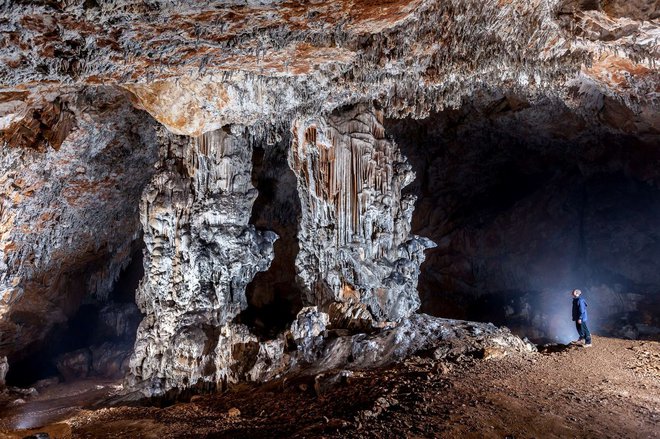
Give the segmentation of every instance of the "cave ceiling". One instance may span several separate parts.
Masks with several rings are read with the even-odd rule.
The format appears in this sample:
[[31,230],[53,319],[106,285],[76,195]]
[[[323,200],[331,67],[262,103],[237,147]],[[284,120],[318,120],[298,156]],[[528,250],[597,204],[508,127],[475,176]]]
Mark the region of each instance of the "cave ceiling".
[[216,1],[199,3],[179,1],[67,1],[6,1],[1,15],[0,66],[0,129],[7,133],[16,124],[27,125],[34,111],[48,106],[62,91],[94,85],[113,85],[129,92],[134,106],[145,110],[174,133],[196,136],[228,124],[286,120],[297,114],[325,112],[360,101],[377,100],[390,116],[425,116],[431,110],[455,107],[481,89],[517,92],[529,97],[549,96],[595,113],[602,109],[603,96],[615,97],[643,124],[657,126],[657,114],[648,106],[657,104],[659,75],[656,65],[660,51],[657,1],[530,1],[504,0],[295,2],[291,1]]

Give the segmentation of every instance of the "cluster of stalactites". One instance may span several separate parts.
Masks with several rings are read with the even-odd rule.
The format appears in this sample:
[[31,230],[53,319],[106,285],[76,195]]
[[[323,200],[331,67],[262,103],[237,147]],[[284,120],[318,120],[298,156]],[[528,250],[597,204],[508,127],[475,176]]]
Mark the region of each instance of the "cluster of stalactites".
[[[334,224],[334,245],[339,246],[360,241],[382,230],[375,230],[369,214],[374,204],[381,203],[390,208],[389,220],[395,216],[400,206],[393,200],[401,199],[401,189],[415,177],[395,144],[385,138],[381,111],[370,113],[355,114],[350,120],[344,120],[338,116],[330,117],[328,121],[321,119],[311,120],[293,127],[294,138],[291,150],[291,165],[295,172],[303,177],[308,191],[299,194],[306,199],[314,217],[322,224]],[[374,257],[383,256],[384,247],[379,247]],[[386,230],[395,228],[392,223]]]
[[186,163],[189,174],[193,177],[195,193],[199,196],[204,196],[209,194],[224,193],[244,194],[253,189],[251,182],[251,159],[252,151],[246,144],[246,140],[221,130],[215,130],[192,139],[186,154]]
[[416,285],[424,249],[431,245],[430,241],[410,235],[410,224],[415,197],[402,195],[402,189],[413,180],[414,174],[395,143],[385,137],[381,112],[367,105],[358,105],[352,109],[326,117],[315,117],[296,121],[293,126],[293,141],[289,156],[289,163],[297,177],[302,209],[299,237],[301,250],[297,258],[297,271],[309,304],[327,306],[334,302],[350,302],[366,305],[377,320],[396,319],[407,316],[419,306]]

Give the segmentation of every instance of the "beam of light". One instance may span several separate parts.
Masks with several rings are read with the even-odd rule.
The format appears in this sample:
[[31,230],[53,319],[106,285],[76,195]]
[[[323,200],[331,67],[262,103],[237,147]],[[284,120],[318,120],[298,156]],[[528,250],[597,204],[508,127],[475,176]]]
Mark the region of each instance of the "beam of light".
[[25,413],[17,416],[13,424],[13,428],[17,430],[24,430],[38,428],[42,426],[40,421],[41,417],[37,416],[33,413]]
[[18,430],[32,430],[43,427],[55,421],[59,418],[62,418],[64,414],[73,410],[75,407],[63,407],[59,406],[38,410],[29,410],[29,403],[27,403],[25,409],[19,412],[10,423],[11,428]]
[[533,317],[529,323],[533,328],[537,328],[543,334],[545,339],[554,343],[566,344],[578,337],[572,317],[572,298],[570,295],[570,289],[548,289],[540,292],[537,296],[532,298],[530,304],[533,311]]

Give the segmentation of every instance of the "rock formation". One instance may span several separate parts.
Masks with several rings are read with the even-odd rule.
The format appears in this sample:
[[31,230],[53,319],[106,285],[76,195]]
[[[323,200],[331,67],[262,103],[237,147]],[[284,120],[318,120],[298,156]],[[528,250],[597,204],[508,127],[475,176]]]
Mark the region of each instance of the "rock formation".
[[[121,378],[128,372],[129,359],[132,352],[137,328],[143,317],[134,303],[111,303],[104,306],[95,313],[94,305],[85,304],[69,322],[69,328],[65,333],[57,335],[63,348],[55,349],[45,349],[41,351],[42,359],[31,358],[25,361],[48,363],[48,354],[54,355],[54,364],[59,374],[67,381],[88,377]],[[89,333],[85,340],[75,332],[85,331]],[[89,314],[85,320],[81,319],[81,314]],[[81,344],[81,348],[73,349]],[[63,350],[67,352],[58,353]]]
[[482,88],[522,90],[527,96],[552,96],[597,105],[602,96],[614,97],[638,111],[656,98],[658,44],[657,5],[654,0],[623,1],[543,0],[526,1],[408,0],[379,4],[366,1],[343,1],[316,5],[276,1],[246,2],[218,0],[201,4],[162,0],[37,1],[5,0],[3,12],[0,80],[12,104],[3,118],[5,128],[15,122],[29,95],[43,95],[50,89],[59,89],[62,84],[116,84],[132,92],[136,103],[175,133],[197,136],[232,123],[250,124],[257,120],[292,120],[297,113],[327,113],[343,105],[377,98],[387,115],[423,117],[431,110],[459,106],[463,98]]
[[[39,102],[41,110],[23,108],[24,118],[8,135],[6,144],[0,151],[2,197],[0,259],[0,350],[9,357],[10,363],[40,349],[41,343],[56,326],[66,324],[86,297],[95,296],[101,299],[109,293],[121,269],[130,262],[133,241],[139,239],[141,231],[138,214],[138,203],[143,187],[149,179],[157,156],[155,124],[147,115],[134,109],[124,93],[113,87],[91,87],[77,93],[65,93],[48,97],[55,103]],[[34,116],[46,119],[35,122]]]
[[[660,26],[656,0],[406,0],[381,3],[357,0],[322,3],[220,0],[202,3],[171,0],[5,0],[0,3],[0,163],[3,194],[0,209],[0,356],[7,355],[10,364],[40,350],[88,299],[103,305],[121,270],[129,264],[138,240],[144,239],[144,275],[135,299],[144,314],[131,359],[128,383],[152,395],[187,386],[215,386],[242,380],[260,380],[323,359],[334,339],[359,343],[352,331],[406,331],[407,325],[438,325],[413,314],[420,304],[415,288],[428,240],[411,234],[413,165],[425,142],[397,135],[411,131],[388,128],[383,118],[420,119],[442,112],[470,119],[469,108],[510,109],[524,123],[508,122],[506,129],[542,123],[572,142],[583,123],[605,127],[600,134],[623,133],[657,147]],[[256,284],[275,278],[289,317],[306,305],[286,331],[254,331],[255,311],[277,293]],[[274,208],[253,210],[259,184],[266,194],[268,182],[295,186],[300,204],[277,201],[289,217],[269,227]],[[284,150],[294,175],[262,180],[268,160],[253,168],[254,150],[272,151],[275,145]],[[630,174],[645,181],[642,164],[654,155],[641,151],[642,159],[629,161]],[[433,226],[432,237],[444,252],[449,241],[473,248],[469,239],[437,237]],[[566,109],[559,127],[544,116],[544,108]],[[493,231],[483,231],[478,257],[487,258]],[[278,261],[275,226],[288,240]],[[433,210],[430,225],[443,224],[447,211]],[[496,224],[514,238],[518,228],[501,221]],[[276,259],[272,266],[288,275],[259,275]],[[484,150],[464,145],[461,155]],[[487,117],[471,128],[490,128]],[[295,192],[278,188],[274,199]],[[455,127],[442,124],[443,136]],[[419,169],[424,186],[428,172]],[[435,199],[447,200],[441,190]]]
[[[246,379],[264,379],[273,376],[273,371],[291,370],[295,363],[284,358],[287,337],[260,342],[247,326],[231,321],[247,308],[246,287],[258,271],[265,271],[273,258],[274,232],[260,232],[248,223],[257,193],[251,182],[252,160],[250,134],[244,127],[233,126],[227,131],[217,130],[197,138],[177,137],[162,133],[159,171],[145,190],[141,207],[147,270],[136,298],[143,312],[147,314],[140,327],[131,366],[131,384],[151,380],[151,393],[195,385],[216,385]],[[424,249],[430,245],[428,240],[409,235],[414,198],[402,198],[401,189],[414,177],[395,145],[384,137],[381,113],[367,107],[360,107],[332,116],[327,120],[295,122],[289,162],[298,178],[298,189],[303,212],[299,227],[300,249],[296,263],[306,302],[330,312],[334,328],[353,327],[359,322],[369,329],[374,321],[388,320],[397,321],[410,316],[419,306],[416,284]],[[316,324],[293,324],[292,339],[308,348],[301,350],[303,358],[318,355],[308,344],[331,322],[322,320],[320,328],[307,334]]]
[[141,204],[141,218],[144,230],[145,252],[145,276],[137,293],[137,303],[146,316],[140,326],[131,365],[131,375],[137,380],[153,379],[153,385],[165,388],[183,387],[216,377],[215,351],[222,328],[248,306],[244,290],[256,273],[267,269],[273,257],[273,243],[277,237],[272,231],[260,232],[248,224],[252,206],[257,196],[251,182],[252,154],[245,127],[234,126],[226,132],[222,130],[213,131],[196,138],[179,138],[163,133],[159,170],[145,190]]
[[366,306],[367,313],[363,317],[370,321],[369,313],[377,321],[389,320],[394,321],[410,316],[420,305],[416,289],[419,266],[424,260],[424,250],[432,245],[429,240],[410,235],[410,226],[415,198],[411,196],[402,196],[402,189],[414,179],[414,174],[394,143],[386,138],[382,124],[382,112],[371,108],[358,106],[352,110],[334,114],[326,119],[316,118],[295,121],[292,129],[294,138],[290,154],[290,164],[297,176],[302,208],[299,237],[300,249],[296,262],[307,303],[324,307],[331,306],[336,302],[346,303],[349,309],[361,304]]

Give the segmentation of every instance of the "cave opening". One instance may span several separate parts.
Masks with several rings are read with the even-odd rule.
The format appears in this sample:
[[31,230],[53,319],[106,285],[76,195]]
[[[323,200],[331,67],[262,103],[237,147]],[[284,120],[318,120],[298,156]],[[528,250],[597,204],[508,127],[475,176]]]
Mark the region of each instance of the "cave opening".
[[302,294],[296,280],[295,260],[299,249],[297,233],[301,209],[294,173],[287,164],[288,137],[277,144],[254,148],[252,182],[259,192],[253,207],[250,223],[261,229],[274,231],[279,237],[274,244],[274,258],[268,270],[258,273],[246,289],[248,308],[237,317],[236,321],[247,325],[255,335],[262,340],[273,339],[291,323],[302,308]]
[[435,113],[425,120],[387,120],[386,131],[393,137],[416,171],[417,179],[406,189],[418,197],[413,219],[412,232],[430,238],[439,245],[429,251],[418,282],[423,312],[444,317],[490,322],[506,326],[537,342],[564,342],[575,338],[571,312],[570,290],[578,287],[586,294],[593,329],[599,334],[630,338],[657,338],[660,333],[660,275],[654,265],[660,256],[660,170],[660,137],[653,127],[631,127],[630,121],[614,126],[584,118],[561,104],[546,101],[532,105],[507,96],[491,105],[467,105],[463,108]]
[[141,237],[133,242],[131,246],[130,262],[122,269],[107,297],[99,298],[87,294],[78,308],[66,321],[55,326],[42,343],[34,349],[26,349],[30,354],[12,363],[6,377],[7,384],[11,386],[24,387],[35,385],[38,381],[54,378],[67,381],[89,377],[120,378],[125,371],[128,359],[134,343],[137,329],[142,316],[135,302],[135,293],[144,274],[143,261],[143,242]]

